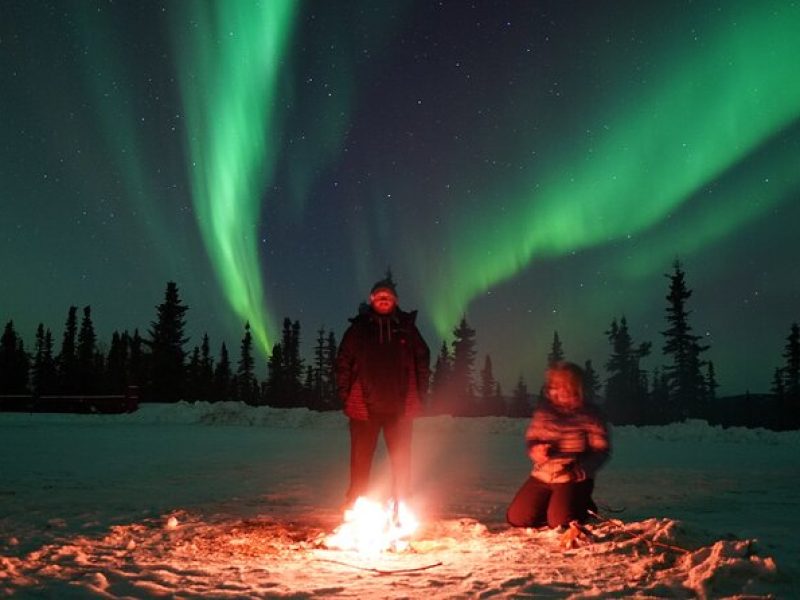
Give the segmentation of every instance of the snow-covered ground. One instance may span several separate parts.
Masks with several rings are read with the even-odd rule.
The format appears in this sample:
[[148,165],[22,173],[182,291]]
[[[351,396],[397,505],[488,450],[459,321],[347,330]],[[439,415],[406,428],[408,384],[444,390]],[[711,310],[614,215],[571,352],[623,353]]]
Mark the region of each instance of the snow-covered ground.
[[[595,496],[601,505],[625,510],[612,516],[624,522],[591,524],[592,542],[578,538],[576,548],[563,549],[563,535],[550,531],[513,530],[504,525],[504,509],[530,468],[521,443],[526,421],[503,418],[457,419],[445,417],[419,419],[415,427],[415,510],[424,522],[407,551],[370,556],[326,548],[319,542],[340,522],[339,508],[346,484],[348,447],[346,421],[342,415],[246,407],[235,403],[146,405],[134,414],[114,416],[0,414],[0,594],[24,598],[141,597],[485,597],[800,597],[800,485],[800,432],[713,428],[697,422],[662,427],[614,429],[614,457],[599,477]],[[385,459],[381,452],[375,467],[376,493],[386,491]]]

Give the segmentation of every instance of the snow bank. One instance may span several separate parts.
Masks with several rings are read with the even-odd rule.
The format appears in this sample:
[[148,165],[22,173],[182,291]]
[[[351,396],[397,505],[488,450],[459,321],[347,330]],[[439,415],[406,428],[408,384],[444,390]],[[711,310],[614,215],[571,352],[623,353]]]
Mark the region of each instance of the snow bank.
[[[175,425],[226,425],[262,427],[327,429],[344,427],[347,419],[340,411],[318,412],[304,408],[284,409],[250,406],[240,402],[181,402],[174,403],[145,403],[134,413],[115,415],[91,415],[39,413],[0,413],[0,424],[47,424],[68,423],[85,425],[109,423],[143,425],[170,424]],[[712,426],[702,420],[690,420],[661,426],[624,426],[612,428],[616,443],[643,440],[742,443],[753,443],[775,445],[800,445],[800,431],[775,431],[759,428],[730,427]],[[507,434],[522,435],[527,425],[527,419],[500,417],[469,418],[444,416],[418,418],[416,428],[429,432],[469,432],[485,434]]]
[[301,428],[310,427],[317,428],[340,427],[346,422],[346,418],[338,411],[324,412],[315,412],[305,408],[281,409],[263,406],[255,407],[239,402],[191,402],[182,401],[175,403],[143,403],[134,413],[116,414],[101,414],[87,415],[63,413],[0,413],[0,424],[55,424],[59,423],[89,425],[96,424],[169,425],[214,425],[267,426],[285,428]]

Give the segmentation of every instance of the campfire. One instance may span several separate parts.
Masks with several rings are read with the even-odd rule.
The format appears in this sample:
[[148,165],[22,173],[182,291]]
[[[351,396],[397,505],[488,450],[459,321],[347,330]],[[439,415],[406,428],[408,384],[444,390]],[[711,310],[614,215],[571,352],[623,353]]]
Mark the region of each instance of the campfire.
[[325,541],[326,547],[355,551],[366,554],[375,554],[385,551],[402,551],[408,547],[408,538],[415,532],[419,525],[418,520],[403,502],[388,501],[384,507],[379,503],[364,497],[359,497],[352,508],[345,511],[344,520]]

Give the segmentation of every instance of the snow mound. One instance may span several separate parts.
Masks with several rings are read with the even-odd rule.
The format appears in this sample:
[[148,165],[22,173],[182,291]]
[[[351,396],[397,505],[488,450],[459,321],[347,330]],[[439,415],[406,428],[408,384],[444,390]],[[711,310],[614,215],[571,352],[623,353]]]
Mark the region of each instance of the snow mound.
[[775,431],[762,428],[731,427],[725,428],[719,425],[709,425],[706,421],[694,419],[682,422],[656,426],[622,426],[614,428],[614,433],[620,439],[633,442],[638,439],[652,439],[662,441],[678,441],[740,443],[752,443],[776,445],[800,445],[800,431]]
[[[143,403],[135,413],[112,415],[85,415],[62,413],[0,413],[0,424],[18,425],[35,424],[78,424],[83,425],[122,424],[145,425],[197,425],[271,427],[291,429],[307,428],[328,429],[346,428],[346,417],[339,411],[318,412],[303,408],[286,409],[263,406],[252,406],[239,402],[180,402],[174,403]],[[775,431],[759,428],[730,427],[713,426],[702,420],[688,420],[684,422],[657,426],[621,426],[612,428],[616,444],[642,440],[735,443],[749,443],[800,446],[800,431]],[[460,432],[481,435],[498,435],[515,434],[522,436],[528,423],[527,419],[503,417],[469,418],[446,416],[423,417],[416,420],[416,429],[427,432]]]

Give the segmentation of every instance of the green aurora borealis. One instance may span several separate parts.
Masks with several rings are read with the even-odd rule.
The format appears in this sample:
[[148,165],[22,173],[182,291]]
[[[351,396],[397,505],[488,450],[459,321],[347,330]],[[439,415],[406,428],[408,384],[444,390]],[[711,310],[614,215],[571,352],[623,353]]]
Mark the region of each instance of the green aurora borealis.
[[[631,99],[629,110],[611,112],[603,122],[586,122],[586,128],[600,132],[589,142],[572,149],[542,177],[517,182],[504,211],[477,219],[467,213],[453,226],[455,243],[443,266],[436,267],[449,275],[440,279],[429,273],[428,281],[441,284],[432,289],[430,308],[440,335],[448,331],[476,296],[528,267],[531,261],[565,255],[654,228],[696,194],[800,117],[800,83],[794,62],[778,57],[800,56],[800,37],[793,34],[800,28],[796,10],[768,12],[751,4],[738,19],[710,34],[702,46],[693,48],[651,75],[653,84]],[[759,203],[728,201],[711,222],[690,223],[694,251],[702,250],[723,231],[730,230],[769,209],[800,183],[797,156],[773,167],[786,175],[759,198]],[[663,270],[671,257],[660,254],[649,271]],[[427,264],[420,254],[419,265]]]
[[188,20],[191,25],[189,39],[180,38],[176,44],[180,58],[178,69],[188,126],[192,196],[199,227],[226,298],[237,315],[250,323],[255,338],[264,351],[272,347],[267,334],[269,320],[258,253],[260,210],[263,190],[272,180],[278,135],[275,108],[281,64],[290,35],[296,4],[294,0],[276,1],[265,3],[234,2],[192,5],[195,9]]
[[5,275],[0,317],[14,320],[28,341],[40,320],[59,336],[68,304],[92,304],[101,337],[116,328],[146,328],[167,279],[177,281],[189,306],[192,345],[204,331],[234,349],[248,320],[263,354],[272,344],[284,315],[303,322],[305,351],[320,325],[340,332],[370,285],[390,264],[399,282],[402,307],[419,309],[421,326],[435,350],[464,313],[478,331],[479,353],[490,353],[506,390],[522,375],[534,386],[555,328],[570,358],[602,365],[608,353],[603,332],[612,318],[627,315],[634,338],[654,342],[648,368],[659,365],[666,273],[675,257],[684,261],[691,288],[694,327],[707,336],[724,393],[766,389],[791,322],[800,319],[800,268],[797,264],[800,179],[800,81],[795,64],[800,53],[800,7],[790,2],[671,3],[509,2],[491,3],[355,2],[342,6],[287,0],[241,2],[146,2],[125,6],[72,2],[6,3],[0,10],[2,162],[1,266]]

